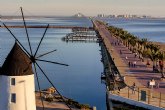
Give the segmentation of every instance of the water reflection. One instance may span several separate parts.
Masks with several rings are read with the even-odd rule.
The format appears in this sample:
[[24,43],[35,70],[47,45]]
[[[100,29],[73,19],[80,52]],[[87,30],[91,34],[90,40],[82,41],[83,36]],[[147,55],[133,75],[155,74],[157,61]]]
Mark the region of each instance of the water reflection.
[[[67,43],[62,41],[61,38],[65,36],[66,36],[67,33],[71,32],[71,30],[65,29],[58,30],[54,29],[49,29],[47,34],[46,35],[45,39],[41,45],[41,47],[39,50],[38,55],[54,49],[57,49],[57,51],[53,53],[46,56],[42,57],[42,59],[60,62],[65,63],[70,65],[69,67],[65,67],[57,65],[54,65],[47,63],[38,62],[51,80],[63,95],[74,99],[82,103],[89,104],[92,106],[97,106],[97,110],[105,110],[106,106],[105,99],[105,86],[101,84],[100,79],[100,74],[103,69],[101,61],[100,63],[101,56],[99,52],[100,48],[98,44],[96,43],[79,43],[81,42],[73,43]],[[0,44],[1,52],[1,58],[0,56],[1,66],[5,59],[5,58],[10,51],[15,41],[13,40],[11,36],[5,29],[1,29],[0,32],[0,36],[1,40]],[[36,50],[38,43],[43,32],[44,32],[43,29],[28,29],[33,52]],[[25,47],[25,48],[29,50],[28,44],[24,32],[26,32],[22,29],[17,28],[19,29],[12,29],[12,31],[18,38]],[[39,74],[39,79],[41,83],[41,88],[43,89],[51,86],[46,79],[41,73],[38,69],[37,70],[40,75]]]

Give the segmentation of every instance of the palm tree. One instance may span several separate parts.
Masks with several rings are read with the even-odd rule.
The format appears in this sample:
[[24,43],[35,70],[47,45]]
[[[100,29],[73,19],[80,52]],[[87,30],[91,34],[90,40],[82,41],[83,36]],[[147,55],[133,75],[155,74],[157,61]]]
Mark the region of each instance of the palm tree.
[[143,38],[141,39],[144,50],[145,50],[147,42],[148,42],[147,38]]
[[148,57],[152,60],[153,64],[153,71],[155,71],[157,63],[156,65],[156,63],[159,58],[159,51],[150,50],[150,54],[149,52]]
[[154,50],[155,52],[160,50],[160,47],[158,45],[151,43],[149,43],[145,46],[148,47],[151,51]]
[[138,44],[139,44],[138,48],[139,50],[141,46],[142,51],[146,49],[146,47],[148,40],[145,38],[141,38],[143,39],[138,39]]
[[130,49],[134,52],[134,48],[136,50],[138,49],[136,48],[135,48],[137,41],[136,37],[131,37],[133,38],[130,38],[129,42],[133,48],[133,49]]
[[[165,54],[162,54],[158,51],[160,51],[160,47],[158,45],[151,43],[153,42],[147,42],[149,41],[145,38],[140,39],[137,37],[126,31],[121,28],[118,28],[113,26],[109,26],[108,29],[116,38],[122,40],[123,44],[129,48],[130,48],[130,44],[133,48],[134,50],[135,48],[138,52],[139,54],[139,58],[141,54],[142,57],[147,57],[151,59],[153,63],[153,71],[155,71],[155,68],[157,64],[157,60],[159,60],[163,61],[165,58]],[[162,72],[162,77],[164,77],[163,70]]]

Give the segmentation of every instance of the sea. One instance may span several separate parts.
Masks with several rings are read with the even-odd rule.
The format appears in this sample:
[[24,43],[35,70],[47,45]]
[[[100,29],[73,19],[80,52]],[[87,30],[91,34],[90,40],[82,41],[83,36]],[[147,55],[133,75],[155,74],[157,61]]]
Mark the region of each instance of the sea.
[[[69,33],[73,33],[71,29],[55,29],[49,28],[38,51],[37,56],[55,49],[57,50],[55,52],[42,57],[39,59],[53,61],[61,63],[68,64],[69,66],[65,66],[42,62],[38,61],[38,63],[54,85],[63,96],[70,98],[82,104],[87,104],[91,106],[96,106],[98,110],[106,110],[106,89],[105,85],[101,83],[101,74],[103,71],[103,65],[100,60],[101,60],[101,56],[100,47],[98,43],[94,42],[66,42],[61,39]],[[37,18],[27,18],[26,21],[27,25],[38,25],[45,26],[48,24],[53,25],[64,26],[62,25],[69,26],[74,26],[91,27],[92,25],[91,21],[87,18],[65,17],[39,17]],[[9,53],[13,46],[15,42],[14,38],[11,35],[5,28],[0,28],[0,65],[2,66],[5,59]],[[28,28],[28,32],[30,39],[31,44],[33,53],[34,54],[41,38],[45,30],[45,29],[41,28],[35,29],[37,28]],[[25,29],[23,28],[9,28],[12,32],[19,40],[29,53],[30,52],[26,36]],[[45,89],[51,87],[51,84],[47,80],[40,70],[37,67],[37,72],[39,75],[39,80],[41,87],[41,89]],[[23,25],[22,19],[5,19],[1,21],[8,25]],[[36,90],[38,90],[37,83],[36,81]]]
[[[55,52],[42,57],[40,59],[58,62],[68,64],[68,67],[64,66],[47,63],[37,61],[52,82],[56,87],[60,93],[66,97],[73,99],[79,102],[84,104],[88,104],[91,106],[96,106],[98,110],[106,110],[106,89],[105,85],[101,81],[101,74],[103,71],[103,65],[100,60],[101,60],[101,56],[100,49],[101,49],[98,43],[94,42],[66,42],[60,39],[65,36],[69,33],[73,33],[71,29],[54,29],[50,28],[47,32],[37,54],[37,56],[55,49],[58,49]],[[106,18],[100,19],[111,25],[118,27],[123,28],[129,32],[141,38],[146,38],[151,41],[165,42],[165,19],[125,19],[121,18],[119,19]],[[45,26],[48,24],[52,25],[65,26],[74,26],[91,27],[92,25],[90,18],[65,17],[41,17],[35,18],[31,17],[26,19],[27,25],[40,25]],[[2,66],[5,59],[9,53],[15,42],[14,38],[10,34],[5,28],[0,28],[0,66]],[[28,31],[33,52],[34,54],[45,29],[41,28],[29,28]],[[25,29],[23,28],[10,28],[13,33],[30,53],[29,48],[26,36]],[[43,75],[41,71],[37,67],[37,71],[39,74],[39,79],[42,90],[51,86],[50,84]],[[8,25],[23,25],[22,19],[4,19],[1,21]],[[36,90],[38,90],[37,83],[36,84]]]
[[102,18],[104,19],[100,19],[108,23],[108,25],[110,25],[125,29],[126,30],[136,36],[140,38],[147,38],[149,42],[150,41],[160,42],[164,43],[165,41],[165,18],[140,18],[142,19],[138,18],[132,18],[134,19],[130,18]]

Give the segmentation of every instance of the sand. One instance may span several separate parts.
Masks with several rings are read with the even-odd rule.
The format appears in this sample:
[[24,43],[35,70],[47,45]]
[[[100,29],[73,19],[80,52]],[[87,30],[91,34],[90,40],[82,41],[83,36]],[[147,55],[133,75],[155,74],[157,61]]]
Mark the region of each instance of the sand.
[[[60,102],[57,100],[56,100],[52,102],[44,101],[44,104],[45,110],[69,110],[67,106],[64,104],[66,103]],[[42,106],[43,108],[42,103],[40,99],[40,95],[39,92],[36,92],[36,102],[37,110],[43,110],[43,109]]]

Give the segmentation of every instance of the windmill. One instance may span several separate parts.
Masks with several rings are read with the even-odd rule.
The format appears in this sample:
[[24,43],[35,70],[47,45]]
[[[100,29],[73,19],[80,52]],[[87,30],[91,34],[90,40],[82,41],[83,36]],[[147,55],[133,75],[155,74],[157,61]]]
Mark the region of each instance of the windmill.
[[[41,103],[42,101],[43,110],[45,108],[41,94],[40,81],[39,83],[37,68],[36,70],[37,66],[41,72],[46,78],[49,82],[56,90],[56,91],[60,96],[62,99],[64,101],[70,110],[72,108],[67,104],[65,100],[58,90],[56,88],[49,78],[38,63],[38,61],[43,62],[49,63],[66,66],[70,66],[69,65],[61,63],[45,60],[43,60],[40,58],[57,50],[53,50],[40,55],[37,55],[38,51],[47,31],[49,27],[49,23],[47,26],[42,36],[35,52],[33,54],[31,43],[29,37],[28,31],[26,25],[26,23],[23,12],[22,7],[20,7],[25,30],[29,48],[30,52],[27,51],[27,50],[12,32],[5,23],[1,22],[4,26],[9,32],[15,40],[16,42],[13,47],[11,51],[5,61],[1,69],[0,74],[0,84],[1,82],[0,88],[0,92],[6,93],[5,95],[1,95],[0,100],[0,104],[3,104],[3,110],[36,110],[34,91],[34,75],[35,74],[37,81],[38,88],[40,93]],[[17,102],[16,97],[18,98],[18,102],[20,102],[20,104],[12,104],[9,102]],[[19,83],[24,84],[23,89],[22,86],[17,86],[21,84]],[[34,72],[33,74],[32,66],[32,64],[34,68]],[[31,86],[30,90],[26,85]],[[22,94],[26,94],[23,97]],[[11,92],[15,92],[16,93],[11,93]],[[32,95],[33,96],[28,96],[28,95]],[[16,87],[15,85],[18,83]],[[22,101],[22,97],[24,98]],[[25,93],[20,93],[23,92]],[[30,97],[32,98],[27,98]],[[29,106],[31,107],[26,107]]]

